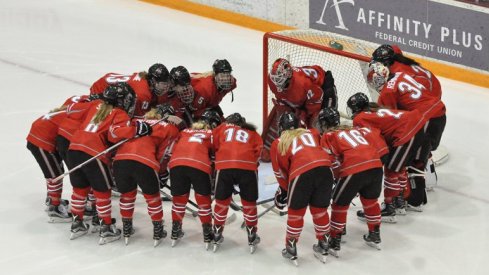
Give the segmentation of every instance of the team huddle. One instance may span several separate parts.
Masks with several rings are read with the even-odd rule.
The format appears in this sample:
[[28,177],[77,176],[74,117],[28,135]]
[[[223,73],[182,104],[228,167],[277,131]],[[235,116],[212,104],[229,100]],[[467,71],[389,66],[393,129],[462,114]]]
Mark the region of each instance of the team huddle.
[[[318,65],[295,67],[283,57],[275,61],[268,76],[268,84],[274,96],[274,106],[260,136],[255,126],[238,113],[225,116],[219,105],[224,96],[237,87],[230,63],[224,59],[215,61],[211,73],[190,73],[182,65],[169,70],[162,64],[156,63],[146,71],[127,75],[109,73],[98,80],[90,87],[90,94],[68,98],[63,105],[34,121],[27,139],[27,146],[38,163],[46,179],[47,193],[46,203],[48,215],[53,222],[71,222],[71,240],[84,235],[91,229],[84,216],[91,217],[92,232],[99,231],[99,245],[124,238],[127,245],[133,233],[133,213],[139,188],[147,203],[147,211],[153,223],[153,238],[155,247],[167,236],[163,222],[162,194],[172,200],[172,217],[171,240],[174,247],[184,235],[183,221],[189,202],[197,206],[206,250],[212,245],[215,252],[224,240],[223,233],[233,193],[239,192],[250,252],[254,252],[259,243],[257,206],[258,192],[258,169],[260,162],[271,162],[279,187],[275,195],[275,207],[287,210],[287,228],[283,256],[297,265],[297,245],[304,222],[303,218],[308,206],[313,220],[317,243],[313,245],[314,254],[323,264],[329,254],[338,257],[345,228],[348,206],[358,194],[364,210],[357,213],[358,218],[366,221],[369,232],[362,237],[367,244],[380,249],[380,222],[396,222],[396,215],[405,215],[407,209],[420,211],[422,205],[427,203],[424,173],[431,152],[438,147],[446,122],[445,107],[441,99],[441,87],[436,77],[412,59],[404,56],[398,46],[382,45],[374,51],[367,75],[368,84],[380,93],[378,102],[369,102],[367,95],[360,92],[353,95],[347,100],[348,112],[353,120],[353,126],[341,125],[333,74]],[[118,229],[112,216],[111,197],[112,189],[118,190],[122,230]],[[65,173],[63,165],[67,166],[73,191],[70,203],[61,199]],[[384,184],[384,204],[378,204],[382,189]],[[195,204],[189,197],[192,188],[195,196]],[[164,187],[171,190],[171,196],[163,192]]]

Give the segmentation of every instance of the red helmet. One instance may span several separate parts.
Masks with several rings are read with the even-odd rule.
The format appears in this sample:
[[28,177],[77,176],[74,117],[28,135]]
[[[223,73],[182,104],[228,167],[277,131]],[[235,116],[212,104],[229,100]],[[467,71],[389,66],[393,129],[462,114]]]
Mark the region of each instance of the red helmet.
[[279,58],[273,63],[271,71],[269,74],[269,76],[271,80],[276,86],[279,90],[283,90],[288,87],[290,80],[292,77],[292,67],[288,60],[281,58]]

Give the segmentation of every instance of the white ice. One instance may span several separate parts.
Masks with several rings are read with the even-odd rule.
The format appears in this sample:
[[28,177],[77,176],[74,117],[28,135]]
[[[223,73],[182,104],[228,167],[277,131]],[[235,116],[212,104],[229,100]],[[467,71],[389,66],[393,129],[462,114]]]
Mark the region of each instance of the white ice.
[[[135,218],[136,233],[127,247],[121,241],[103,246],[98,246],[96,233],[70,242],[68,224],[49,224],[44,210],[45,186],[41,171],[25,146],[31,122],[73,95],[86,94],[91,83],[107,72],[130,73],[147,69],[153,63],[162,62],[169,67],[183,65],[195,72],[209,71],[215,58],[226,58],[231,62],[238,83],[233,104],[228,96],[223,101],[224,113],[240,112],[261,128],[262,42],[263,33],[141,2],[126,0],[85,1],[51,0],[0,0],[0,28],[1,118],[3,125],[0,146],[1,219],[0,234],[0,274],[300,274],[486,274],[489,245],[489,189],[487,180],[489,137],[488,117],[489,89],[441,78],[448,122],[442,143],[450,151],[450,160],[438,168],[439,187],[429,194],[429,203],[422,213],[412,213],[399,219],[398,225],[382,225],[382,251],[377,251],[363,244],[362,236],[368,228],[353,216],[359,206],[351,208],[348,223],[348,234],[339,259],[329,258],[325,266],[314,258],[311,249],[314,242],[313,226],[308,215],[298,248],[300,266],[296,268],[282,258],[280,252],[284,245],[285,218],[270,212],[260,219],[259,232],[263,240],[254,256],[248,253],[246,233],[238,227],[242,220],[240,213],[236,222],[226,226],[224,243],[217,253],[203,250],[201,228],[197,219],[187,217],[184,222],[185,236],[176,248],[171,248],[168,238],[157,248],[152,247],[152,228],[143,199],[139,198]],[[171,219],[169,203],[164,204],[167,229]],[[118,202],[113,200],[113,212],[120,224]],[[66,180],[64,198],[68,198],[72,188]]]

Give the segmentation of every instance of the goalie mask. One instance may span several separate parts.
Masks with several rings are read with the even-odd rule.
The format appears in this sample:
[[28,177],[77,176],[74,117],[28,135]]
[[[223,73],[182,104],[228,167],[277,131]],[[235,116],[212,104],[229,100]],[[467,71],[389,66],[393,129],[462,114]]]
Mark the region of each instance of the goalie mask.
[[104,91],[102,96],[104,101],[108,104],[124,109],[132,118],[135,108],[136,98],[135,93],[131,86],[124,82],[119,82],[114,84],[109,85]]
[[292,67],[287,59],[279,58],[273,63],[271,71],[269,74],[270,79],[280,91],[281,91],[285,90],[288,86],[292,77],[293,71],[292,72]]
[[169,92],[170,86],[169,70],[163,64],[157,63],[150,67],[148,71],[147,76],[148,83],[153,94],[157,96],[162,96]]
[[374,88],[375,90],[380,92],[386,83],[390,73],[388,68],[381,63],[379,62],[374,62],[369,64],[369,68],[367,74],[367,80],[368,84]]
[[366,94],[362,93],[359,92],[351,96],[347,101],[347,110],[348,116],[353,118],[355,114],[368,108],[369,100]]
[[194,97],[194,92],[193,88],[190,83],[191,79],[190,80],[190,75],[187,69],[183,66],[179,66],[172,69],[170,73],[170,77],[172,84],[174,90],[176,95],[180,100],[180,101],[186,105],[190,105],[193,101]]
[[288,130],[296,129],[299,128],[299,118],[293,113],[285,113],[281,115],[279,119],[279,135],[281,135],[283,131]]
[[340,125],[340,115],[338,111],[336,109],[327,107],[328,108],[325,108],[321,109],[318,115],[318,120],[320,127],[324,130]]
[[222,59],[222,60],[217,59],[214,63],[213,65],[214,79],[217,87],[220,92],[224,91],[229,90],[232,88],[232,84],[233,78],[231,72],[232,74],[232,68],[230,64],[226,59]]

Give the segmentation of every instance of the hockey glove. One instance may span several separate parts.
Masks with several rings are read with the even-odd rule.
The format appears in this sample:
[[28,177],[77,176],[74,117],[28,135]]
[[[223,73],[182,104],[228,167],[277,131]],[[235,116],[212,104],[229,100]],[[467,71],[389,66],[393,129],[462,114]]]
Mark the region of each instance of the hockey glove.
[[274,203],[277,209],[282,210],[287,206],[287,200],[288,192],[280,187],[279,187],[276,192],[275,195]]
[[146,122],[137,121],[136,130],[136,134],[141,137],[142,136],[151,135],[152,131],[152,127]]

